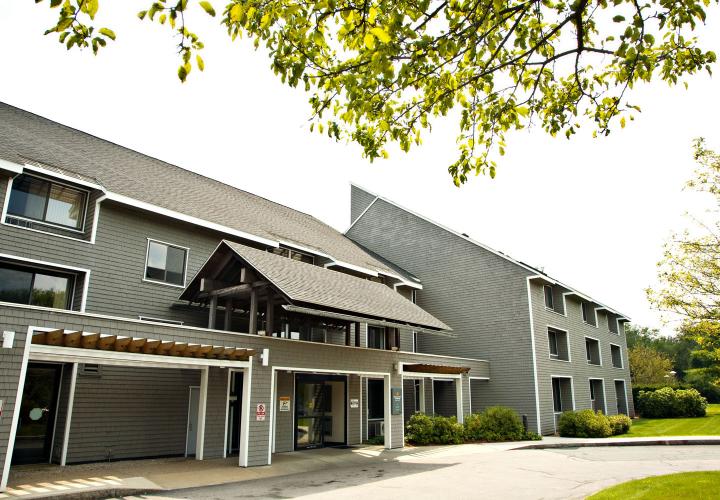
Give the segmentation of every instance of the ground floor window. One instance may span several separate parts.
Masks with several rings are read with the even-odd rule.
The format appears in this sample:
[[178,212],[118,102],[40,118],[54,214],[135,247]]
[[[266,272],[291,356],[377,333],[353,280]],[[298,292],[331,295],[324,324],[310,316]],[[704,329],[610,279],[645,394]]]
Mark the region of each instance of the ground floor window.
[[624,414],[628,415],[629,411],[627,401],[627,396],[625,382],[624,380],[617,380],[614,382],[616,395],[617,412],[620,414]]
[[74,275],[67,274],[43,269],[38,269],[6,263],[0,263],[0,301],[63,309],[70,309],[72,305],[72,296],[75,280]]

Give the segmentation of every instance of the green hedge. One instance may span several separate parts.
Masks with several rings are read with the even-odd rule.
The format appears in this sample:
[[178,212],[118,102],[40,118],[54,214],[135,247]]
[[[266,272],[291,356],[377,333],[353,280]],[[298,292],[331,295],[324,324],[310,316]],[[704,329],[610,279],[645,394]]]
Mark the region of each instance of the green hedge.
[[706,399],[708,403],[720,403],[720,385],[715,384],[706,373],[706,369],[692,369],[685,372],[685,381],[670,385],[666,384],[655,384],[633,385],[632,389],[633,399],[637,403],[640,392],[652,392],[667,387],[674,389],[695,389]]
[[669,387],[665,387],[652,391],[640,391],[636,402],[637,410],[642,417],[649,418],[701,417],[706,415],[707,400],[695,389],[673,389]]
[[621,415],[606,416],[601,411],[596,412],[590,409],[584,410],[565,412],[561,415],[558,426],[559,436],[568,437],[591,438],[602,438],[611,436],[624,434],[628,432],[632,424],[631,420],[628,416],[620,414]]
[[532,432],[526,432],[519,416],[512,409],[504,407],[491,407],[480,413],[466,416],[464,424],[458,423],[455,417],[430,416],[420,413],[414,414],[407,423],[405,429],[405,435],[408,442],[419,445],[436,444],[458,444],[469,441],[497,442],[502,441],[537,440],[542,439],[539,435]]

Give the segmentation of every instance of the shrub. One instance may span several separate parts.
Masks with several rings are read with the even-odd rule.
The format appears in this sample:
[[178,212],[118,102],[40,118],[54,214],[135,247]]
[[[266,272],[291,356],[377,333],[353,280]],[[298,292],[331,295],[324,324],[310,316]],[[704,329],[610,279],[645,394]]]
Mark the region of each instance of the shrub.
[[455,417],[430,416],[420,413],[416,413],[411,417],[406,426],[406,437],[409,442],[420,445],[435,444],[459,444],[463,442],[464,434],[464,429],[462,424],[458,423]]
[[627,415],[619,414],[617,415],[607,416],[612,432],[612,435],[619,435],[626,434],[630,429],[632,422],[630,418]]
[[637,408],[642,417],[649,418],[699,417],[705,416],[706,412],[707,401],[696,389],[673,389],[669,387],[664,387],[653,391],[640,391],[637,400]]
[[537,441],[542,440],[542,436],[539,434],[535,432],[531,431],[527,431],[524,433],[523,440]]
[[406,425],[405,433],[407,441],[420,445],[431,444],[433,439],[433,418],[423,413],[414,413]]
[[614,434],[608,418],[600,412],[596,412],[590,409],[585,410],[564,412],[561,416],[559,422],[559,432],[560,436],[567,437],[594,438],[608,437]]
[[465,437],[469,440],[494,442],[505,441],[515,441],[525,439],[525,431],[521,419],[515,411],[509,408],[500,406],[487,408],[483,413],[470,415],[465,420]]

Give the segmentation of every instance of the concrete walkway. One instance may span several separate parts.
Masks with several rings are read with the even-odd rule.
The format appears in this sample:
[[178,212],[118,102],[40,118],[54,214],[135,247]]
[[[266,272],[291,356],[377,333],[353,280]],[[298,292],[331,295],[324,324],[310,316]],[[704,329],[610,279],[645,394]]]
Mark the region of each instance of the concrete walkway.
[[[450,446],[408,447],[398,450],[385,450],[379,446],[368,446],[349,449],[336,449],[330,448],[273,455],[273,466],[239,468],[237,457],[202,461],[181,458],[111,462],[67,466],[43,465],[14,467],[11,473],[8,492],[0,493],[0,500],[15,498],[34,499],[67,495],[73,498],[102,498],[101,492],[118,496],[194,488],[227,483],[256,482],[271,478],[288,477],[306,477],[326,471],[341,470],[368,470],[373,467],[384,467],[393,464],[424,464],[423,460],[450,459],[455,463],[471,460],[473,456],[497,456],[499,460],[513,460],[517,453],[501,453],[513,450],[520,452],[542,449],[598,447],[640,445],[644,447],[654,443],[682,445],[691,442],[698,444],[720,444],[720,437],[687,437],[656,439],[637,438],[623,439],[579,439],[547,437],[541,441],[477,444]],[[720,447],[716,452],[720,459]]]

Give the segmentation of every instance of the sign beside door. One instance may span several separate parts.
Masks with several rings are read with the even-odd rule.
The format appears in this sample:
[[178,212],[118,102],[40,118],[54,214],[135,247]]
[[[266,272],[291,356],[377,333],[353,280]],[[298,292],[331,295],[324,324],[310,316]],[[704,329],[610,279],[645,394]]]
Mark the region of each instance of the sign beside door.
[[398,415],[402,414],[402,388],[396,387],[391,389],[391,409],[392,415]]
[[290,397],[286,396],[282,397],[279,397],[279,408],[278,408],[280,412],[289,412],[291,408],[290,401]]
[[259,421],[265,421],[266,415],[266,407],[265,403],[258,403],[256,407],[256,420]]
[[353,409],[358,409],[359,407],[359,399],[357,398],[351,398],[350,401],[350,408]]

